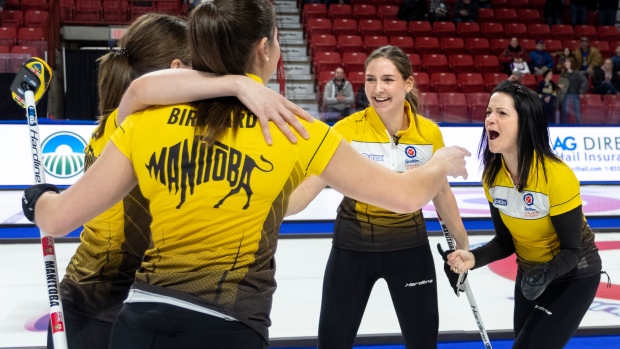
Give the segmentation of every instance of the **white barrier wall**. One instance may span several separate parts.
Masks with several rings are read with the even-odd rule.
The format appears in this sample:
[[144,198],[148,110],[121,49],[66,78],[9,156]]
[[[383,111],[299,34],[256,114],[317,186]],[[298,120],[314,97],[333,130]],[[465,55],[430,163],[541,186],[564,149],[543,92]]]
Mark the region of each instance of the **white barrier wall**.
[[[559,126],[550,128],[551,143],[555,152],[571,166],[582,183],[595,182],[613,182],[620,183],[620,127],[581,127]],[[80,177],[83,171],[83,149],[95,126],[91,125],[70,125],[66,124],[52,125],[39,125],[43,160],[47,182],[62,185],[70,185]],[[29,130],[27,125],[1,124],[0,129],[0,186],[26,186],[34,183],[33,167],[31,158]],[[465,181],[460,178],[456,180],[451,178],[451,183],[465,183],[476,184],[480,182],[480,166],[477,157],[477,150],[483,126],[442,126],[442,131],[446,145],[459,145],[467,148],[473,155],[468,161],[469,178]]]

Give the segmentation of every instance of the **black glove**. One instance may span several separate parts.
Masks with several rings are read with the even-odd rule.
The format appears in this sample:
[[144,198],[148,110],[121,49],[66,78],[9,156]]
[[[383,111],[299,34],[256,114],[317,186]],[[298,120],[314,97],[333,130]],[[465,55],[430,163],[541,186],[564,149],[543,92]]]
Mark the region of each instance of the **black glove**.
[[59,194],[59,189],[55,185],[51,184],[44,183],[42,184],[38,184],[30,187],[25,190],[22,199],[22,206],[23,212],[26,218],[30,221],[34,223],[35,212],[34,211],[36,203],[43,193],[49,191],[53,191]]
[[523,277],[521,282],[521,286],[522,292],[525,298],[529,300],[534,300],[538,298],[544,291],[554,278],[550,270],[549,263],[539,265],[535,266],[530,270],[523,273]]
[[455,250],[450,250],[444,251],[442,248],[440,243],[438,243],[437,248],[444,261],[444,270],[451,286],[457,296],[459,296],[459,292],[464,292],[465,290],[463,284],[467,276],[467,272],[463,273],[463,277],[460,283],[458,282],[460,275],[454,272],[448,264],[447,261],[447,256]]

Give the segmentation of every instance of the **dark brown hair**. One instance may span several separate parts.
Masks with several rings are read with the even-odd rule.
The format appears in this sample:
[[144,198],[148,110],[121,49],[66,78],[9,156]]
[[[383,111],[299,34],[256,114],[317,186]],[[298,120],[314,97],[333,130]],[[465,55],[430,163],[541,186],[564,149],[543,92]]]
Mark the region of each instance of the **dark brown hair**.
[[119,43],[121,49],[110,52],[98,59],[99,66],[98,74],[99,110],[99,125],[93,135],[96,139],[103,134],[105,122],[107,118],[118,106],[123,95],[132,81],[140,76],[153,71],[169,68],[173,60],[178,59],[185,65],[190,65],[188,42],[188,25],[186,21],[178,17],[164,14],[150,13],[139,17],[131,24]]
[[[269,46],[273,43],[275,32],[275,13],[271,4],[268,0],[211,0],[200,3],[192,12],[189,19],[190,28],[190,51],[193,69],[206,72],[221,74],[244,75],[251,71],[256,62],[255,49],[263,38],[267,38]],[[205,134],[209,147],[231,126],[231,114],[233,133],[239,128],[245,108],[235,97],[223,97],[195,102],[197,126],[196,134]]]

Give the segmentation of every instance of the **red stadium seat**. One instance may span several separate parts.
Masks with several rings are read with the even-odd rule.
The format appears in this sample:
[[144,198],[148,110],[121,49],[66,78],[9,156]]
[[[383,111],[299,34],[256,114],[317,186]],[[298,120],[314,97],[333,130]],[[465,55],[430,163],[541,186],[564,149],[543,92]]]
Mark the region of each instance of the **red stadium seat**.
[[574,50],[580,47],[580,41],[575,39],[571,39],[569,40],[564,40],[562,41],[563,45],[563,47],[567,47],[571,50]]
[[307,3],[303,5],[302,12],[302,23],[307,23],[309,18],[327,18],[328,16],[327,12],[327,8],[325,4],[317,3]]
[[596,40],[598,39],[598,35],[596,27],[593,25],[576,25],[574,28],[574,34],[576,38],[586,37],[590,40]]
[[[156,10],[155,3],[143,2],[137,3],[139,2],[131,2],[130,4],[129,13],[129,17],[130,21],[132,21],[141,16],[147,13],[156,12]],[[81,0],[76,0],[79,1]]]
[[470,117],[471,122],[476,123],[483,123],[486,118],[486,110],[488,105],[488,101],[491,95],[487,92],[482,92],[480,93],[466,93],[467,103],[469,107]]
[[469,54],[474,56],[477,55],[489,54],[491,52],[488,39],[484,38],[467,38],[465,41],[465,46]]
[[495,18],[497,22],[504,23],[518,22],[519,18],[516,10],[511,8],[497,8],[494,10],[495,14]]
[[490,49],[492,54],[500,56],[508,46],[510,43],[511,38],[495,38],[490,40]]
[[544,7],[546,0],[529,0],[529,6],[540,11],[544,10]]
[[492,22],[485,22],[480,24],[480,30],[481,36],[490,40],[496,38],[504,38],[506,37],[502,23]]
[[316,34],[312,36],[309,42],[310,48],[310,54],[313,55],[317,52],[332,52],[338,50],[337,45],[336,39],[333,35],[329,34]]
[[616,47],[611,48],[608,41],[604,40],[593,40],[589,42],[591,46],[596,48],[600,51],[603,58],[607,58],[612,56],[614,54],[615,48]]
[[433,92],[437,93],[454,92],[458,92],[458,86],[456,76],[455,74],[448,72],[435,72],[430,74],[430,82],[433,89]]
[[[509,0],[511,1],[507,1],[507,7],[518,9],[523,8],[529,6],[529,0]],[[496,2],[492,2],[493,6],[499,7],[499,6]]]
[[331,4],[328,9],[327,12],[328,12],[328,16],[332,21],[339,18],[344,18],[349,19],[353,18],[352,9],[351,5],[347,4]]
[[422,112],[425,117],[437,122],[440,122],[441,112],[437,94],[432,92],[420,92],[420,96],[422,107]]
[[468,123],[469,119],[466,99],[465,94],[461,93],[456,93],[440,93],[438,96],[441,112],[441,122]]
[[362,38],[357,35],[342,35],[337,37],[338,45],[338,49],[341,54],[348,52],[362,52],[364,51]]
[[389,42],[390,45],[396,46],[400,48],[406,53],[415,53],[414,42],[413,38],[409,36],[392,36],[394,37],[390,37]]
[[527,26],[523,23],[507,23],[503,25],[504,31],[506,37],[516,37],[519,39],[529,38],[528,30]]
[[447,55],[460,54],[466,54],[467,52],[463,38],[455,38],[449,37],[451,38],[441,38],[440,43],[440,48],[443,54]]
[[0,54],[5,54],[10,53],[11,47],[7,45],[0,45]]
[[434,37],[417,37],[415,40],[415,46],[417,54],[438,54],[441,52],[438,38]]
[[448,63],[447,56],[442,54],[424,54],[422,57],[422,64],[425,71],[430,74],[438,72],[449,72],[449,67]]
[[364,52],[346,52],[342,54],[342,64],[346,74],[353,71],[365,71],[365,63],[367,56]]
[[357,22],[353,19],[335,19],[333,22],[333,32],[335,36],[350,35],[358,35],[358,31]]
[[419,54],[414,53],[412,54],[407,54],[407,56],[412,66],[412,68],[414,72],[418,72],[422,70],[423,67],[422,64],[421,58]]
[[533,39],[523,38],[524,39],[519,39],[519,45],[525,50],[529,53],[530,52],[535,50],[536,48],[535,41],[537,41]]
[[354,18],[359,21],[359,20],[366,19],[378,19],[377,14],[376,8],[374,5],[362,4],[354,4],[353,7],[353,18]]
[[527,24],[534,23],[540,23],[542,20],[540,11],[533,9],[522,8],[518,8],[517,11],[520,24],[521,23]]
[[315,73],[320,72],[326,70],[335,70],[336,68],[341,67],[341,55],[337,52],[318,52],[313,56],[314,71]]
[[383,28],[386,36],[390,37],[395,36],[404,36],[408,35],[407,22],[400,20],[384,20],[383,24]]
[[327,34],[333,34],[332,29],[332,24],[330,20],[326,18],[310,18],[305,26],[306,30],[306,38],[310,38],[314,35]]
[[0,14],[0,22],[3,27],[13,27],[17,29],[23,26],[23,11],[19,10],[5,10]]
[[388,20],[398,20],[397,15],[399,8],[398,6],[392,5],[381,5],[377,6],[377,18],[383,21]]
[[475,61],[476,67],[476,71],[481,74],[496,73],[501,73],[502,67],[499,62],[499,59],[494,55],[477,55]]
[[23,46],[19,45],[17,46],[13,46],[11,49],[11,53],[14,54],[28,54],[32,57],[36,57],[40,55],[37,48],[33,46]]
[[353,71],[346,74],[346,78],[351,84],[353,88],[354,92],[357,92],[361,86],[365,84],[365,80],[366,80],[364,71]]
[[21,0],[21,10],[24,11],[34,10],[41,11],[46,11],[47,9],[47,1],[45,0]]
[[448,55],[448,64],[451,72],[456,74],[463,73],[475,72],[475,67],[474,63],[473,56],[465,54],[466,55],[459,54],[455,55]]
[[494,10],[491,8],[480,8],[478,11],[478,22],[481,23],[490,22],[494,22],[496,21],[495,14]]
[[620,40],[620,32],[616,26],[598,26],[597,29],[598,39],[601,40],[608,40],[606,41],[615,40]]
[[536,76],[532,74],[524,74],[521,80],[521,84],[535,91],[537,91],[538,86],[538,82]]
[[433,33],[431,25],[428,21],[410,21],[408,24],[408,31],[411,36],[415,38],[420,37],[429,37],[433,36]]
[[369,55],[370,54],[376,49],[380,47],[388,45],[388,38],[385,36],[367,36],[363,38],[363,40],[364,52]]
[[436,37],[440,38],[447,37],[453,37],[457,36],[456,27],[454,23],[452,22],[437,21],[432,24],[433,33]]
[[106,22],[127,22],[128,20],[129,5],[128,1],[103,1],[103,16]]
[[322,93],[324,92],[324,88],[327,82],[335,77],[335,73],[334,70],[323,70],[325,71],[320,71],[317,75],[317,85],[318,89],[317,91],[320,95],[322,98]]
[[383,25],[381,21],[377,19],[360,19],[358,22],[358,29],[359,35],[363,38],[366,36],[382,36],[384,32],[383,31]]
[[59,0],[59,18],[61,22],[74,20],[74,11],[75,5],[74,0]]
[[503,73],[488,73],[484,75],[485,86],[486,86],[488,92],[491,92],[497,85],[503,81],[507,80],[508,76],[507,74]]
[[20,0],[6,0],[5,2],[5,6],[4,10],[21,10],[21,5]]
[[178,16],[181,12],[181,7],[179,1],[175,0],[168,0],[164,1],[160,0],[156,2],[156,11],[159,13],[163,13]]
[[37,41],[37,42],[44,41],[44,33],[43,29],[39,28],[30,28],[24,27],[20,28],[17,34],[17,45],[27,46],[31,43]]
[[16,44],[17,38],[17,32],[16,28],[12,27],[0,27],[0,45],[12,46]]
[[528,24],[528,29],[530,37],[537,40],[541,39],[544,40],[549,40],[553,38],[550,27],[546,24],[536,23],[530,23],[532,24]]
[[74,17],[76,21],[87,22],[100,22],[102,16],[101,5],[101,1],[85,0],[76,0],[75,6]]
[[432,90],[428,73],[424,72],[415,72],[415,70],[413,74],[414,82],[415,82],[417,86],[419,91],[424,92],[432,92]]
[[567,40],[574,39],[574,31],[572,26],[568,24],[554,24],[551,28],[551,32],[554,39],[559,40]]
[[603,95],[603,104],[605,105],[607,112],[607,120],[609,124],[620,124],[620,95]]
[[552,54],[552,53],[556,52],[561,51],[563,50],[563,46],[561,41],[559,40],[544,40],[545,44],[545,51],[546,51]]
[[24,27],[34,27],[45,28],[48,20],[49,15],[47,11],[33,10],[29,10],[24,13]]
[[457,79],[459,87],[460,92],[464,93],[485,92],[487,91],[484,85],[484,79],[482,74],[478,73],[459,73]]
[[462,38],[476,37],[480,37],[481,33],[480,25],[476,22],[461,22],[457,25],[456,29],[458,36]]
[[581,103],[581,110],[583,123],[588,124],[604,124],[608,123],[606,110],[605,106],[602,101],[601,95],[595,94],[590,94],[586,93],[586,94],[581,95],[580,99]]

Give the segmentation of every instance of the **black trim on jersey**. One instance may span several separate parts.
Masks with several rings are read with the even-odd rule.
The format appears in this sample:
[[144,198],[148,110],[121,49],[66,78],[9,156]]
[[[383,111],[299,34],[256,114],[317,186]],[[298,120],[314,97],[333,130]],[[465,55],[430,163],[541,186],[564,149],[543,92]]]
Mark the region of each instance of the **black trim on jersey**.
[[[580,195],[579,191],[578,193],[566,201],[552,206],[550,207],[555,207],[563,205],[572,200],[576,197],[578,197]],[[581,206],[582,205],[578,206],[581,207]],[[579,226],[581,226],[580,223]],[[563,215],[558,215],[561,216]],[[555,224],[554,225],[555,227]]]
[[[328,133],[329,135],[330,128],[328,128],[327,131],[323,137],[323,138],[316,149],[309,162],[305,170],[305,175],[307,175],[308,171],[309,166],[310,167],[315,156],[321,148],[323,143],[327,137]],[[333,157],[333,154],[332,155]]]

